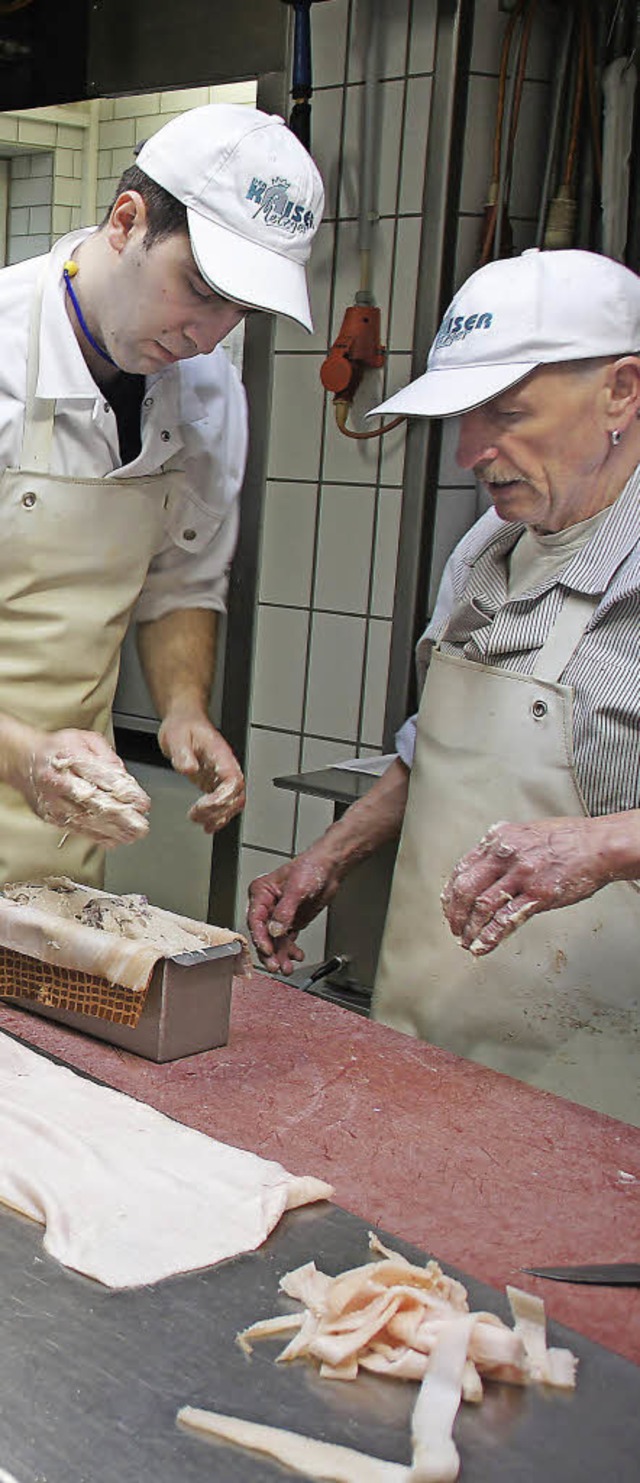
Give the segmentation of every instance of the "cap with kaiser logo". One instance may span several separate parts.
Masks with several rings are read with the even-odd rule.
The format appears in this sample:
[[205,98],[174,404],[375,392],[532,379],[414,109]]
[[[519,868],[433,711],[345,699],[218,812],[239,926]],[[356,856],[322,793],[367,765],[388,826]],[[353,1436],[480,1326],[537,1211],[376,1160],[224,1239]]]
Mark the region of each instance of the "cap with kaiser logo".
[[629,268],[605,256],[578,249],[546,251],[531,248],[518,257],[493,262],[475,272],[459,290],[446,313],[429,354],[426,372],[372,412],[441,417],[456,415],[487,402],[542,365],[602,356],[640,352],[640,277]]
[[311,156],[278,115],[270,115],[244,105],[210,104],[189,111],[172,120],[143,144],[136,161],[143,172],[185,204],[192,250],[201,275],[219,294],[249,306],[289,316],[310,331],[312,327],[305,268],[324,205],[323,183]]

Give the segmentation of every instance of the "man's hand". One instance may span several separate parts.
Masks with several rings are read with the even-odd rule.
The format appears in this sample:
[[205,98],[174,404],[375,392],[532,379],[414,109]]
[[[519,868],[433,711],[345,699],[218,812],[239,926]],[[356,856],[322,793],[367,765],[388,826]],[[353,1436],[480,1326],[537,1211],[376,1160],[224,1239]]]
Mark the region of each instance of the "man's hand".
[[46,733],[18,725],[12,736],[13,765],[7,780],[22,792],[33,812],[44,821],[59,827],[62,831],[84,834],[105,847],[111,847],[145,837],[148,831],[147,813],[150,806],[150,798],[126,770],[124,765],[103,737],[95,733],[72,729]]
[[227,825],[233,817],[243,809],[245,802],[245,784],[243,774],[231,749],[202,710],[173,711],[164,719],[158,734],[158,741],[162,751],[176,771],[188,777],[201,791],[202,795],[189,811],[189,818],[202,826],[207,834],[213,834]]
[[330,856],[323,848],[323,841],[319,840],[302,854],[270,873],[256,878],[249,886],[248,926],[261,961],[271,971],[290,974],[296,962],[304,960],[304,953],[296,944],[297,933],[308,925],[333,898],[340,882],[340,875]]
[[[444,912],[453,934],[460,939],[461,946],[478,956],[489,953],[525,921],[536,913],[570,905],[589,897],[614,878],[628,878],[628,870],[616,869],[612,855],[612,818],[552,818],[524,824],[495,823],[480,842],[457,863],[441,895]],[[614,817],[627,828],[623,814]]]

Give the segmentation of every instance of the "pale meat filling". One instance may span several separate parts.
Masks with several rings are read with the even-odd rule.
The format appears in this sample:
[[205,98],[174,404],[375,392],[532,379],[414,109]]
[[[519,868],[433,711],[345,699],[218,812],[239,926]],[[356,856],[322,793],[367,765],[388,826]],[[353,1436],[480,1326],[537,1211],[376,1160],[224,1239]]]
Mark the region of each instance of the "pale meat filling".
[[24,882],[6,885],[0,896],[0,945],[43,962],[102,976],[110,983],[136,990],[146,989],[154,965],[161,957],[173,957],[239,941],[242,953],[234,961],[235,972],[249,972],[251,960],[247,942],[239,933],[188,918],[151,905],[143,895],[113,895],[61,877],[50,877],[40,883]]

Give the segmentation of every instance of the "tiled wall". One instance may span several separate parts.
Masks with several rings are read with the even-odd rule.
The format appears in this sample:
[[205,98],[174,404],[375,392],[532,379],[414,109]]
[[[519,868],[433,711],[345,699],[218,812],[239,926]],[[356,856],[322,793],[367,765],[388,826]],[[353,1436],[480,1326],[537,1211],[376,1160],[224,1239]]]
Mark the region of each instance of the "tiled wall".
[[80,222],[84,203],[83,184],[90,113],[82,104],[67,107],[0,114],[0,156],[6,156],[8,201],[5,259],[9,264],[48,251],[53,237],[62,235]]
[[[332,820],[332,804],[275,789],[272,777],[381,751],[402,490],[405,435],[402,427],[380,442],[352,443],[339,434],[319,380],[320,365],[359,286],[357,242],[359,127],[363,93],[363,0],[336,0],[312,9],[314,88],[312,107],[312,149],[327,185],[327,210],[312,257],[311,286],[315,331],[311,337],[282,322],[277,328],[272,425],[264,523],[248,766],[248,802],[244,817],[241,874],[237,902],[238,926],[243,923],[247,883],[309,844]],[[379,219],[374,234],[374,289],[388,353],[384,373],[369,372],[356,400],[353,424],[362,428],[362,412],[409,380],[429,110],[434,61],[434,6],[424,0],[387,0],[382,10],[381,144],[379,158]],[[459,282],[472,271],[491,159],[500,49],[507,17],[493,0],[477,0],[456,272]],[[524,92],[514,200],[517,245],[532,241],[535,191],[542,167],[549,48],[544,25],[534,37]],[[437,578],[452,545],[477,516],[474,482],[455,468],[453,457],[455,429],[447,432],[438,503],[435,564]],[[323,956],[325,923],[322,917],[299,937],[311,962]]]

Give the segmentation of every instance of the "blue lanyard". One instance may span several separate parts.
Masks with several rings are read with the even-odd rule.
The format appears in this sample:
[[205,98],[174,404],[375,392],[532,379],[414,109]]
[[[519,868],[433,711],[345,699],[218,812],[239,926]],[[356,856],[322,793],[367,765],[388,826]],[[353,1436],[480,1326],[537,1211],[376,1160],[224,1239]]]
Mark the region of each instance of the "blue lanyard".
[[77,264],[68,261],[63,268],[63,275],[67,291],[71,299],[80,326],[87,340],[99,355],[111,365],[117,368],[117,364],[103,347],[99,344],[91,333],[86,323],[77,297],[71,283],[71,274],[77,272]]

